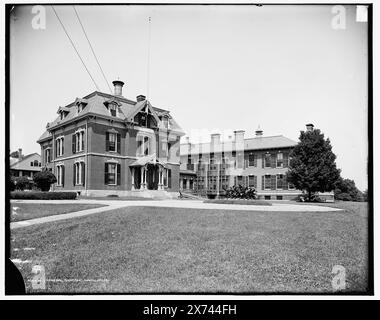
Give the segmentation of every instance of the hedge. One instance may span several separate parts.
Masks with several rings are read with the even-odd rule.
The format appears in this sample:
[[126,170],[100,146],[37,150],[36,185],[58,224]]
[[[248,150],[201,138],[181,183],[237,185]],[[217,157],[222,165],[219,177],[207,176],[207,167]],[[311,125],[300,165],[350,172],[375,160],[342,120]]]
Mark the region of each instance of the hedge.
[[11,199],[35,200],[64,200],[68,199],[72,200],[77,198],[77,193],[75,192],[28,192],[14,191],[12,192],[11,193]]
[[224,204],[228,204],[247,205],[259,205],[270,206],[272,205],[270,202],[258,200],[253,200],[235,199],[215,199],[211,200],[205,200],[204,203],[209,203]]

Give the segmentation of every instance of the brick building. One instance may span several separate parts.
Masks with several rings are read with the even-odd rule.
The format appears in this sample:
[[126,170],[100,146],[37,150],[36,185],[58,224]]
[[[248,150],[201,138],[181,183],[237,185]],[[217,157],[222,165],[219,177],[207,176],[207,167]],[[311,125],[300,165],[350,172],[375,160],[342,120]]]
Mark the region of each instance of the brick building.
[[96,91],[82,98],[78,98],[67,106],[57,108],[58,117],[52,122],[47,124],[45,133],[36,141],[41,145],[42,164],[54,172],[58,179],[52,190],[79,191],[85,195],[117,195],[121,196],[136,195],[147,196],[156,190],[160,193],[168,195],[179,190],[179,180],[180,138],[184,133],[168,110],[153,107],[151,103],[142,95],[137,96],[136,101],[125,98],[122,92],[124,83],[118,80],[113,82],[114,88],[114,95]]
[[[289,152],[298,143],[281,135],[264,137],[262,129],[257,129],[253,138],[245,138],[245,132],[241,130],[234,132],[234,138],[222,142],[220,134],[212,134],[210,143],[191,144],[188,139],[181,147],[180,188],[185,191],[192,192],[206,196],[224,196],[224,189],[236,185],[255,187],[259,199],[272,200],[286,200],[295,199],[301,192],[286,180],[286,173],[289,163]],[[321,197],[328,201],[333,199],[333,193],[323,193]],[[313,125],[307,125],[307,130],[313,130]]]

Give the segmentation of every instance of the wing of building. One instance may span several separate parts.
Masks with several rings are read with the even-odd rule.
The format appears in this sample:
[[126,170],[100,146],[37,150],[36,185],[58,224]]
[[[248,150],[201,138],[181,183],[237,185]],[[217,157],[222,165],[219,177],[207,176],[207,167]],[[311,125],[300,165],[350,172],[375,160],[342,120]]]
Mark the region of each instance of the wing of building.
[[[259,199],[272,200],[293,200],[302,192],[295,189],[293,185],[286,180],[286,174],[289,164],[289,154],[297,143],[292,140],[281,135],[273,136],[263,136],[263,130],[257,129],[253,138],[245,138],[245,131],[239,130],[234,132],[234,138],[222,142],[220,134],[212,134],[210,143],[193,144],[188,141],[181,145],[180,189],[189,192],[211,197],[223,196],[226,189],[234,185],[241,185],[255,188]],[[327,200],[333,200],[333,193],[328,193],[319,195]]]
[[159,190],[171,192],[179,191],[180,138],[185,134],[168,110],[155,107],[142,95],[136,96],[136,101],[128,99],[123,96],[123,82],[118,80],[113,82],[115,91],[113,95],[96,91],[81,98],[77,98],[67,106],[59,107],[57,111],[58,116],[55,120],[47,124],[46,130],[37,141],[41,145],[42,164],[54,172],[57,178],[57,182],[54,186],[54,190],[78,191],[86,195],[106,195],[115,194],[124,196],[139,193],[143,196],[145,190]]

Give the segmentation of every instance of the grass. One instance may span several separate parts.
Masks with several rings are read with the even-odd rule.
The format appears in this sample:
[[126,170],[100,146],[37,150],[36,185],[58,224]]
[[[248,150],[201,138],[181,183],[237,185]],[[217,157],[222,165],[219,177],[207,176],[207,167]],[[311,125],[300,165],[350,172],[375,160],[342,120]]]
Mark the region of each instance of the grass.
[[[334,212],[278,212],[207,210],[143,207],[124,208],[100,214],[13,230],[11,246],[13,259],[30,260],[30,263],[17,264],[25,279],[30,279],[32,266],[36,264],[44,266],[47,279],[45,292],[67,293],[92,292],[132,292],[146,293],[150,292],[265,293],[295,292],[318,293],[332,292],[332,267],[339,264],[346,268],[346,292],[366,292],[367,286],[367,203],[344,204],[346,211]],[[27,280],[27,292],[35,292]],[[25,246],[35,250],[24,250]]]
[[63,214],[73,212],[100,207],[104,207],[106,205],[96,204],[57,204],[21,203],[15,202],[11,204],[11,222],[21,221],[26,220],[44,217],[47,216]]

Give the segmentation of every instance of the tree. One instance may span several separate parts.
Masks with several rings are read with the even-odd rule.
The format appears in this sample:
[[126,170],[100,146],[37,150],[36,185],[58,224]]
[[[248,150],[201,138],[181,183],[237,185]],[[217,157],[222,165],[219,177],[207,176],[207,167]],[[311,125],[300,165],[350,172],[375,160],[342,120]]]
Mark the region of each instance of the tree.
[[368,202],[368,189],[366,189],[363,193],[363,201]]
[[16,189],[23,191],[24,190],[30,187],[31,183],[28,178],[27,176],[16,177],[16,186],[15,184]]
[[364,201],[364,197],[362,192],[357,188],[354,181],[349,179],[347,179],[339,178],[334,191],[335,195],[335,199],[347,201]]
[[329,138],[325,139],[323,133],[321,133],[319,129],[305,131],[301,131],[299,142],[291,152],[289,156],[291,158],[287,175],[287,180],[294,185],[297,189],[305,191],[307,195],[307,201],[311,201],[315,193],[320,192],[326,192],[334,190],[336,184],[340,176],[340,170],[337,169],[335,161],[337,156],[332,152],[332,148]]
[[54,174],[51,172],[47,170],[44,170],[39,172],[34,175],[34,181],[37,187],[42,191],[49,191],[51,184],[55,183],[57,180]]

